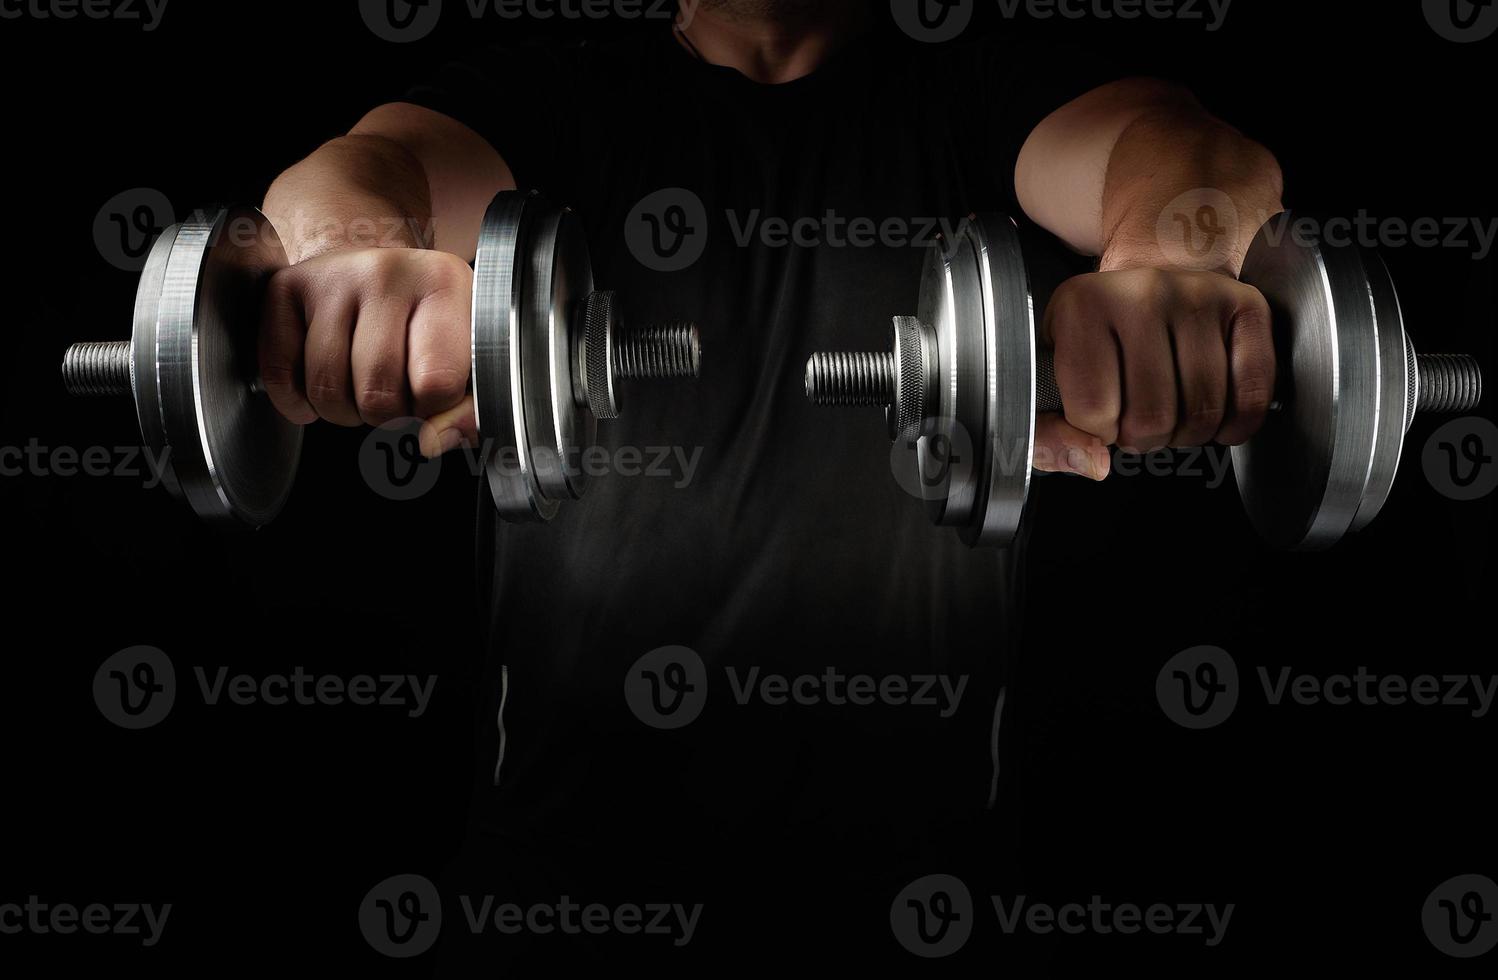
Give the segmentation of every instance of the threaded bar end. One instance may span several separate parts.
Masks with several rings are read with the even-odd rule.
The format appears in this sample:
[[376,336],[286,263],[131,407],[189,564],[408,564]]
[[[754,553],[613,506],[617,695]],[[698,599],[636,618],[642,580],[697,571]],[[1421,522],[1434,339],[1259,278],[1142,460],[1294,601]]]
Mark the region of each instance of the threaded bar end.
[[62,366],[63,381],[67,392],[74,396],[115,396],[131,394],[131,343],[127,341],[100,343],[77,343],[67,349]]
[[822,352],[811,355],[806,368],[806,391],[808,399],[815,405],[842,407],[889,406],[895,402],[895,362],[893,353],[847,352]]
[[1468,355],[1420,354],[1416,357],[1419,386],[1419,395],[1416,408],[1420,412],[1445,413],[1462,413],[1475,409],[1481,401],[1482,391],[1481,371],[1475,358]]
[[696,325],[682,320],[621,330],[615,335],[614,370],[617,377],[640,380],[656,380],[699,377],[701,368],[701,351],[700,336]]

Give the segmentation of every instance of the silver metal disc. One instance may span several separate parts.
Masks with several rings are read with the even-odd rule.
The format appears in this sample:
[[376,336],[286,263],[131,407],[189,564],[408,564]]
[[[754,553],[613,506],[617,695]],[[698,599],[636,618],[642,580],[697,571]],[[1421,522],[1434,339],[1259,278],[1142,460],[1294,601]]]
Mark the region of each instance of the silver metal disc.
[[264,291],[269,277],[288,263],[272,224],[254,207],[236,207],[205,212],[167,230],[154,246],[138,286],[132,347],[132,375],[139,419],[148,447],[170,456],[168,486],[204,520],[260,527],[274,518],[283,507],[295,478],[302,442],[302,428],[284,419],[254,384],[258,373],[258,336]]
[[524,333],[521,326],[527,309],[525,289],[528,226],[542,206],[535,195],[507,191],[496,196],[483,218],[476,256],[471,328],[473,394],[479,431],[484,444],[488,482],[500,517],[510,521],[549,520],[557,513],[558,503],[543,496],[534,466],[524,410]]
[[524,282],[528,315],[522,318],[523,404],[532,456],[542,493],[553,499],[581,499],[587,486],[586,470],[579,465],[581,451],[595,444],[597,419],[576,399],[574,325],[582,326],[587,298],[593,289],[591,267],[581,221],[568,209],[548,209],[527,224],[529,241],[527,275]]
[[[1233,451],[1235,474],[1248,515],[1261,537],[1278,548],[1315,551],[1332,546],[1346,534],[1360,510],[1374,470],[1388,391],[1380,329],[1397,329],[1402,337],[1397,308],[1387,309],[1392,289],[1383,297],[1373,287],[1355,246],[1328,244],[1297,233],[1294,216],[1285,212],[1268,221],[1250,246],[1240,278],[1265,294],[1272,311],[1279,376],[1276,395],[1282,409],[1271,412],[1259,434]],[[1390,404],[1403,405],[1403,383]],[[1397,372],[1406,370],[1401,355]]]
[[1362,258],[1369,281],[1379,343],[1379,407],[1374,450],[1367,485],[1350,528],[1354,532],[1362,530],[1375,518],[1388,498],[1401,460],[1404,437],[1415,410],[1416,386],[1415,352],[1403,325],[1402,313],[1393,282],[1383,261],[1376,253],[1365,251]]
[[1033,301],[1017,228],[1012,220],[999,214],[969,217],[955,238],[938,240],[926,254],[917,317],[935,332],[942,357],[937,379],[935,432],[918,441],[916,454],[931,520],[956,529],[967,544],[1002,547],[1013,543],[1028,494],[1034,439],[1035,370]]
[[963,541],[974,546],[1009,547],[1020,527],[1032,474],[1035,428],[1036,374],[1035,307],[1018,229],[1012,219],[998,215],[976,216],[969,224],[970,233],[976,240],[983,291],[987,349],[986,400],[989,437],[977,518],[962,533]]
[[938,525],[960,527],[973,520],[983,466],[986,417],[986,323],[979,260],[973,239],[962,231],[953,239],[941,238],[927,250],[916,317],[934,331],[940,353],[933,404],[936,414],[927,433],[916,442],[915,457],[930,519]]

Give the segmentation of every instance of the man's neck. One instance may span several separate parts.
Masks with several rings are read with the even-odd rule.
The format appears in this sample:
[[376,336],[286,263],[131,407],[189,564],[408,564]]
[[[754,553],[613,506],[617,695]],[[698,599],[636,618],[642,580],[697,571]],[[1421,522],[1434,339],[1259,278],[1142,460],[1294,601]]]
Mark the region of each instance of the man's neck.
[[755,82],[778,85],[808,75],[827,61],[864,23],[867,3],[826,0],[793,13],[778,14],[765,11],[767,4],[726,2],[683,2],[676,26],[677,39],[687,50],[711,64],[734,68]]

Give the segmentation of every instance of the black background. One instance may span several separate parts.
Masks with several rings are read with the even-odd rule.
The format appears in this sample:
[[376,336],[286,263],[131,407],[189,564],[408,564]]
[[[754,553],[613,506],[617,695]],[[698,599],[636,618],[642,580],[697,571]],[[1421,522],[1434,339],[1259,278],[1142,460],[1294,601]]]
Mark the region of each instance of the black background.
[[[6,560],[5,780],[0,900],[174,902],[164,942],[148,951],[122,937],[0,937],[0,961],[141,963],[212,974],[301,962],[420,975],[433,961],[387,962],[363,944],[354,913],[368,887],[400,870],[439,875],[461,840],[470,788],[477,654],[472,578],[473,478],[450,458],[435,491],[404,505],[375,496],[354,465],[363,432],[311,429],[297,491],[277,524],[252,536],[210,532],[165,495],[119,479],[8,476],[0,480]],[[1434,425],[1418,420],[1396,490],[1376,526],[1327,555],[1273,555],[1253,542],[1232,489],[1187,478],[1117,478],[1103,488],[1047,479],[1036,494],[1028,650],[1013,689],[1011,783],[990,851],[959,870],[978,890],[991,877],[1048,902],[1100,894],[1116,900],[1237,903],[1225,946],[1208,951],[1176,938],[1034,938],[1012,950],[981,941],[945,965],[957,970],[1185,963],[1217,973],[1270,966],[1392,965],[1470,973],[1483,967],[1439,955],[1421,932],[1419,910],[1431,888],[1458,873],[1497,873],[1491,804],[1493,723],[1451,707],[1265,707],[1254,670],[1288,664],[1310,672],[1491,673],[1493,503],[1458,504],[1433,491],[1417,455]],[[368,32],[353,3],[175,2],[153,33],[125,21],[0,20],[7,142],[5,264],[12,329],[5,363],[2,445],[127,446],[138,440],[131,412],[66,402],[55,369],[69,342],[127,336],[135,277],[103,260],[90,229],[105,201],[134,187],[162,190],[180,214],[212,200],[259,200],[270,178],[454,52],[480,40],[640,31],[639,22],[470,20],[456,3],[428,40],[395,46]],[[1488,139],[1496,39],[1453,45],[1429,29],[1417,3],[1342,5],[1236,0],[1221,31],[1162,21],[1003,22],[986,10],[977,27],[1087,41],[1191,84],[1210,107],[1279,154],[1292,207],[1393,218],[1495,216]],[[249,671],[437,674],[433,707],[416,721],[390,709],[208,707],[184,697],[160,727],[129,733],[102,719],[89,694],[95,670],[109,653],[142,642],[168,651],[186,685],[192,664]],[[1467,349],[1493,373],[1494,261],[1459,249],[1385,249],[1413,339],[1422,350]],[[1202,642],[1230,649],[1245,679],[1245,696],[1228,724],[1190,733],[1166,721],[1154,699],[1154,677],[1169,654]],[[784,916],[803,925],[819,904],[787,882]],[[877,920],[867,943],[913,966]],[[758,952],[792,958],[769,934]]]

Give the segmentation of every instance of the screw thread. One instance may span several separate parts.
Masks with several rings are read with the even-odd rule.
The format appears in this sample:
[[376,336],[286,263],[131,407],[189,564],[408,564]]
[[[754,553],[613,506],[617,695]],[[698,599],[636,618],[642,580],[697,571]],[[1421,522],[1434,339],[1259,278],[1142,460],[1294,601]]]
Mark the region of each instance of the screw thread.
[[822,352],[811,355],[806,368],[806,391],[808,399],[815,405],[848,407],[865,406],[888,406],[895,402],[895,360],[892,352]]
[[614,371],[617,377],[640,380],[654,380],[699,377],[701,367],[701,348],[699,330],[691,322],[673,321],[621,330],[615,337]]
[[1482,394],[1482,381],[1481,372],[1476,359],[1468,355],[1420,354],[1417,357],[1419,389],[1416,409],[1420,412],[1445,413],[1460,413],[1470,411],[1480,403]]
[[74,396],[108,396],[123,395],[131,393],[131,343],[126,341],[99,343],[77,343],[67,349],[62,366],[63,381],[67,392]]

